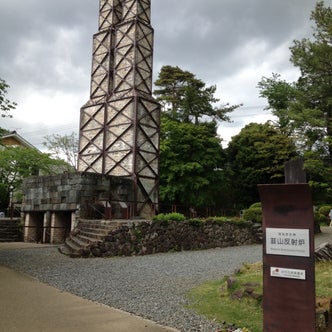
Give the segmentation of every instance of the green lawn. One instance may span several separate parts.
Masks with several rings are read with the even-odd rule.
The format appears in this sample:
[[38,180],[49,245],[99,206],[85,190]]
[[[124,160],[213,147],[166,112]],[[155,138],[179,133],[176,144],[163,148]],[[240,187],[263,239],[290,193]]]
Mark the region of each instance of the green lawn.
[[[246,264],[236,273],[232,276],[215,281],[205,283],[192,290],[187,294],[190,301],[190,308],[194,309],[196,312],[220,323],[225,321],[229,324],[234,324],[238,327],[244,327],[248,328],[250,332],[260,332],[263,330],[262,323],[263,320],[262,315],[261,298],[262,292],[262,263]],[[316,297],[321,306],[328,308],[329,301],[332,297],[332,262],[316,263]],[[253,298],[249,296],[241,295],[248,293],[258,295]],[[229,284],[226,280],[230,280]],[[232,295],[237,298],[232,298]]]

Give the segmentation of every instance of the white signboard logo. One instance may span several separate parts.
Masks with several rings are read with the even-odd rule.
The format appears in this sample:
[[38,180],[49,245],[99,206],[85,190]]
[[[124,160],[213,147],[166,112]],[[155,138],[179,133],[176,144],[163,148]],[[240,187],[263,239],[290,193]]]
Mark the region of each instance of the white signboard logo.
[[266,254],[277,255],[297,256],[304,257],[310,257],[309,233],[309,229],[295,229],[273,228],[266,228]]
[[270,267],[270,274],[272,277],[287,278],[294,279],[305,280],[306,279],[306,275],[305,270],[296,269],[292,269],[276,267]]

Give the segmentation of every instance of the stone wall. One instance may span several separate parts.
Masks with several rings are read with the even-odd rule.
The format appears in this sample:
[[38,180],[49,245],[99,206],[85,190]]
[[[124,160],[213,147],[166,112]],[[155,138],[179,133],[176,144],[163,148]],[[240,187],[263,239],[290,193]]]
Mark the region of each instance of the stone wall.
[[204,222],[196,221],[154,221],[150,222],[146,221],[130,226],[123,226],[109,234],[103,242],[91,245],[85,254],[87,256],[97,256],[95,257],[142,255],[173,251],[206,249],[220,247],[225,247],[247,245],[258,243],[262,243],[262,229],[260,224],[254,224],[250,222],[224,222],[208,221]]
[[332,244],[327,242],[320,244],[315,250],[314,254],[316,262],[317,261],[327,261],[332,262]]
[[70,173],[58,175],[37,177],[31,177],[24,180],[23,187],[23,193],[24,195],[22,207],[22,212],[51,211],[79,211],[80,215],[84,217],[88,212],[89,204],[98,204],[98,202],[114,200],[115,201],[130,201],[131,181],[127,179],[120,178],[91,173]]

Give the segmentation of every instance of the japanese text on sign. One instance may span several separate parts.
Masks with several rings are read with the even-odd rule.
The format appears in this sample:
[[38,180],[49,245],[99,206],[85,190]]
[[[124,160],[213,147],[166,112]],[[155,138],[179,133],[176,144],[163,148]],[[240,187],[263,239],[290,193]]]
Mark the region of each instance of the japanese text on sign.
[[271,228],[266,228],[266,253],[273,255],[284,255],[293,256],[310,257],[309,233],[309,229],[293,229]]

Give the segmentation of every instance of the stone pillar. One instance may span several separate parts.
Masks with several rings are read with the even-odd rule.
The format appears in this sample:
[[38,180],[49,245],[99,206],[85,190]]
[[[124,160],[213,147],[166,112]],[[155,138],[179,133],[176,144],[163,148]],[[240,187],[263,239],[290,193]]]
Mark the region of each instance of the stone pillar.
[[43,224],[39,219],[37,214],[31,213],[29,212],[24,214],[24,241],[27,242],[42,242],[43,240]]
[[48,211],[44,213],[43,226],[43,231],[42,242],[45,243],[50,243],[51,237],[51,215],[49,211]]
[[75,229],[77,221],[77,211],[76,213],[75,211],[71,213],[71,222],[70,231],[73,231]]
[[65,224],[66,220],[64,219],[63,214],[58,212],[59,213],[53,212],[51,218],[51,237],[50,242],[53,244],[59,244],[64,242],[65,238],[65,233],[66,229]]
[[24,216],[24,242],[31,242],[31,240],[30,240],[33,236],[33,234],[31,234],[31,230],[30,228],[31,224],[30,213],[25,213]]

